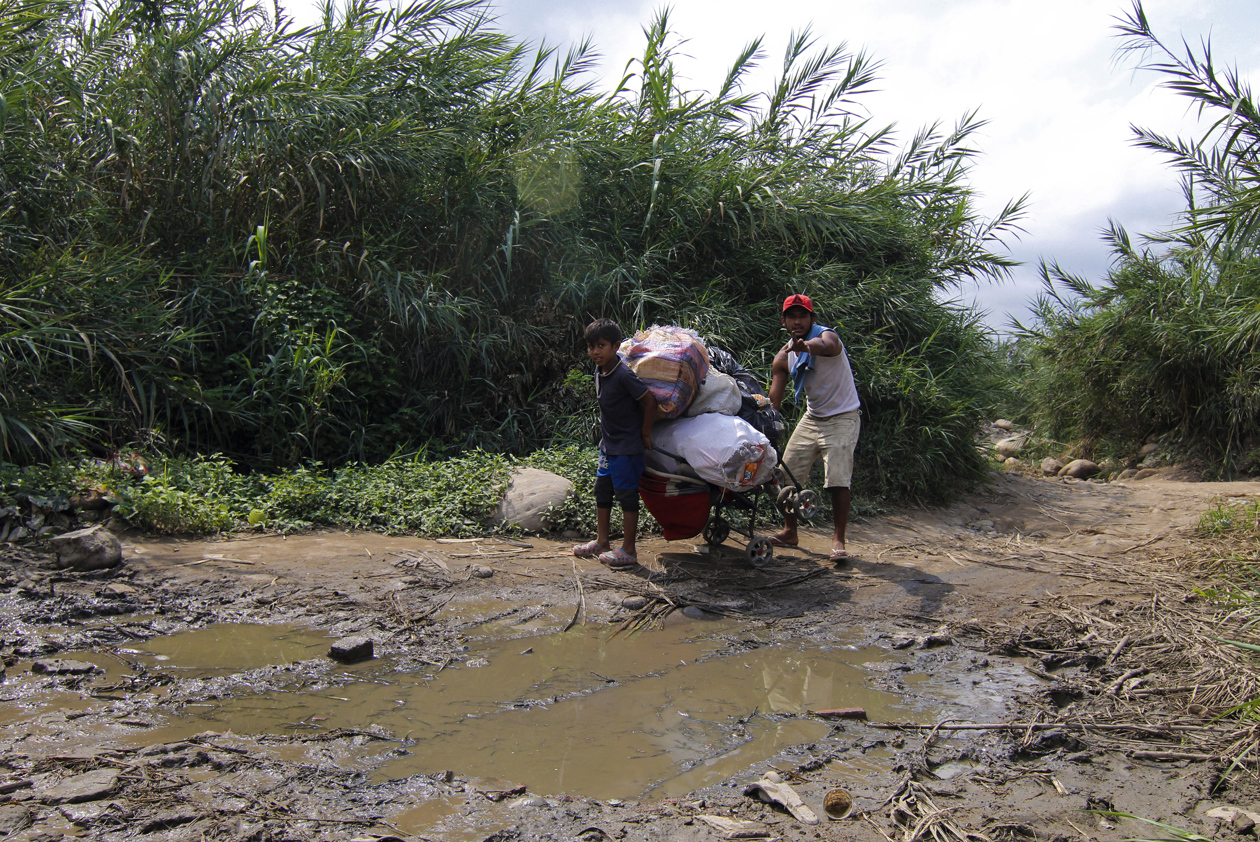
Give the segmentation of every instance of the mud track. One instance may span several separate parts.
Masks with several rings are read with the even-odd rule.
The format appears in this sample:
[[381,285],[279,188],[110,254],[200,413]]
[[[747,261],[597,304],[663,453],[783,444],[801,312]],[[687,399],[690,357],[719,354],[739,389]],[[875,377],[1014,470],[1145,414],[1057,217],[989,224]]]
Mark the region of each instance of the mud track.
[[[569,556],[570,540],[447,542],[359,533],[245,536],[210,541],[125,537],[125,565],[104,573],[67,574],[24,547],[0,549],[0,634],[7,675],[0,689],[0,835],[12,839],[373,839],[721,839],[736,831],[785,839],[1084,840],[1149,835],[1151,828],[1089,810],[1127,812],[1221,839],[1253,830],[1207,814],[1221,806],[1255,809],[1257,790],[1247,775],[1225,776],[1224,747],[1211,722],[1211,692],[1177,685],[1187,679],[1158,623],[1207,610],[1187,563],[1204,551],[1193,527],[1214,498],[1260,495],[1260,483],[1182,483],[1158,479],[1111,484],[1001,476],[989,488],[947,509],[904,511],[851,525],[849,562],[837,567],[827,560],[828,537],[806,529],[801,549],[777,551],[770,565],[753,569],[734,539],[716,553],[699,554],[690,542],[640,541],[642,569],[621,573]],[[479,689],[494,708],[546,712],[572,698],[605,699],[666,668],[633,661],[650,648],[665,658],[696,635],[707,641],[683,666],[751,660],[789,685],[800,653],[856,652],[867,719],[830,718],[817,710],[852,706],[853,695],[823,698],[807,687],[796,707],[759,700],[745,710],[678,727],[691,742],[669,781],[640,772],[634,740],[577,756],[569,785],[530,786],[528,759],[489,755],[506,774],[488,774],[475,742],[494,733],[490,716],[471,730],[472,748],[425,761],[441,734],[389,727],[413,713],[314,715],[332,700],[373,699],[358,687],[374,684],[393,696],[415,675],[429,688],[554,640],[621,641],[617,663],[576,665],[585,680],[566,689],[541,677],[512,684],[513,666]],[[190,631],[283,626],[311,654],[250,664],[222,652],[229,669],[167,670],[146,648]],[[266,698],[315,699],[250,727],[192,729],[199,711]],[[821,820],[813,825],[744,791],[772,768]],[[347,667],[324,656],[331,641],[355,634],[373,640],[377,667]],[[850,792],[854,810],[840,821],[824,815],[824,795],[837,787]],[[752,762],[738,750],[773,732],[773,754]],[[633,710],[633,697],[605,708],[610,728]],[[88,672],[59,672],[68,659],[93,665]]]

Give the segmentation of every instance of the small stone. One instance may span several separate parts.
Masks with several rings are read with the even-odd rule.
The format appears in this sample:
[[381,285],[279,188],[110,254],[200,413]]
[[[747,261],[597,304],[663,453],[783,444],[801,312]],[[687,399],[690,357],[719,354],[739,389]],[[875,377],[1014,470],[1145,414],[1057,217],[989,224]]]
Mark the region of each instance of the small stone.
[[60,535],[49,540],[49,546],[58,556],[59,565],[81,571],[88,571],[113,567],[122,561],[121,545],[117,538],[100,524]]
[[917,642],[917,648],[922,649],[932,648],[940,646],[950,645],[954,642],[952,637],[947,633],[935,633],[920,638]]
[[1233,830],[1240,835],[1252,832],[1256,826],[1256,822],[1244,812],[1240,810],[1234,814],[1234,816],[1230,823]]
[[682,610],[682,614],[687,617],[693,619],[703,619],[707,617],[707,613],[698,607],[693,605],[687,605]]
[[639,610],[645,608],[649,603],[649,598],[642,596],[628,596],[621,600],[621,606],[627,609],[634,610]]
[[1079,459],[1071,461],[1059,471],[1058,475],[1062,477],[1069,477],[1079,479],[1087,479],[1098,474],[1101,469],[1099,465],[1089,460],[1083,459]]
[[473,577],[484,579],[491,578],[494,574],[494,570],[491,568],[486,566],[476,565],[478,566],[473,566],[470,572]]
[[0,805],[0,836],[13,836],[31,826],[35,820],[35,813],[28,806],[15,804]]
[[112,801],[90,802],[78,804],[67,804],[58,806],[58,812],[69,821],[84,828],[89,828],[100,820],[103,815],[110,813],[117,817],[125,814],[118,802]]
[[998,419],[994,422],[994,426],[1005,431],[1012,431],[1015,427],[1014,423],[1006,419]]
[[33,662],[30,669],[32,673],[52,675],[76,675],[89,674],[100,670],[97,666],[88,662],[65,659],[41,659]]
[[357,635],[344,638],[331,645],[329,652],[329,657],[341,663],[352,663],[370,659],[374,657],[374,643],[372,638],[362,635]]
[[1056,476],[1063,469],[1063,463],[1059,460],[1053,457],[1046,457],[1040,464],[1041,473],[1045,476]]
[[88,489],[71,497],[69,502],[72,508],[78,510],[101,510],[109,507],[111,503],[100,489]]
[[1013,436],[1001,440],[994,445],[994,449],[1000,458],[1004,459],[1017,455],[1026,441],[1023,436]]
[[66,779],[43,794],[42,799],[45,803],[52,805],[71,804],[97,800],[113,793],[118,788],[119,776],[117,770],[107,769],[99,769]]

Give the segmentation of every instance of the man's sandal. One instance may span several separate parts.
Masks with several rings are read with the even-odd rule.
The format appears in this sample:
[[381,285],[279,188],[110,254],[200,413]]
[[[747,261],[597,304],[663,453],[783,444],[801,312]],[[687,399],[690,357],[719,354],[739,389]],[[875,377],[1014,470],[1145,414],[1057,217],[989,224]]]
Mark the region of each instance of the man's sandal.
[[598,543],[598,541],[593,540],[583,544],[572,547],[572,554],[577,557],[584,558],[595,558],[601,555],[601,553],[607,552],[608,548]]

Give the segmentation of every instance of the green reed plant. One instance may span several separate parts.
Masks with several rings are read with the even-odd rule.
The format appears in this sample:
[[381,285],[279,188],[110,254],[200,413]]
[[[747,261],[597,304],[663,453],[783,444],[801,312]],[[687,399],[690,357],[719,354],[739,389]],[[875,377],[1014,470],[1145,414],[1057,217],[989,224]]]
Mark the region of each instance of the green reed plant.
[[[904,140],[866,116],[860,99],[877,84],[876,60],[800,31],[791,40],[766,91],[751,89],[750,71],[768,58],[759,39],[741,48],[715,92],[685,88],[679,36],[664,11],[646,25],[643,50],[611,93],[593,86],[594,44],[529,50],[493,26],[484,1],[447,0],[388,7],[363,0],[341,5],[308,29],[273,20],[275,4],[180,0],[140,6],[108,0],[90,13],[69,0],[23,0],[0,11],[0,171],[0,294],[38,278],[32,321],[21,328],[42,352],[0,372],[0,430],[8,458],[34,460],[40,448],[64,452],[76,439],[101,454],[127,441],[160,442],[171,453],[221,453],[262,473],[318,461],[334,469],[428,446],[446,454],[481,449],[514,454],[586,437],[592,398],[565,384],[585,364],[580,331],[595,316],[612,316],[629,331],[662,322],[694,327],[765,376],[781,339],[776,302],[790,291],[807,291],[846,339],[868,402],[867,440],[880,465],[863,469],[866,493],[928,500],[983,474],[970,438],[991,397],[991,340],[974,317],[939,302],[939,293],[968,278],[1002,279],[1010,267],[1001,245],[1023,213],[1018,200],[991,219],[978,215],[967,178],[981,121],[967,114],[950,131],[932,125]],[[36,342],[35,328],[60,332]],[[253,505],[255,520],[274,516]]]

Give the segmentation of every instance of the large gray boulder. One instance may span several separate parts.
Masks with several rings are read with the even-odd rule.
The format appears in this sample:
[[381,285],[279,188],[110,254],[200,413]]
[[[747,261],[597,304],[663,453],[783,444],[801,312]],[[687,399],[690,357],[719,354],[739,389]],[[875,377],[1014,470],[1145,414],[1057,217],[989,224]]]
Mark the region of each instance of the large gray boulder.
[[90,527],[56,536],[49,540],[50,547],[58,556],[60,566],[80,571],[88,571],[112,567],[120,563],[122,559],[121,546],[117,538],[100,524]]
[[514,472],[503,500],[498,509],[497,518],[508,525],[517,526],[526,531],[533,532],[548,531],[552,526],[547,519],[545,513],[550,507],[562,504],[573,492],[573,484],[568,480],[550,472],[532,468],[520,468]]
[[1064,465],[1061,461],[1053,457],[1047,457],[1042,460],[1040,467],[1044,477],[1057,476],[1059,472],[1063,469]]

